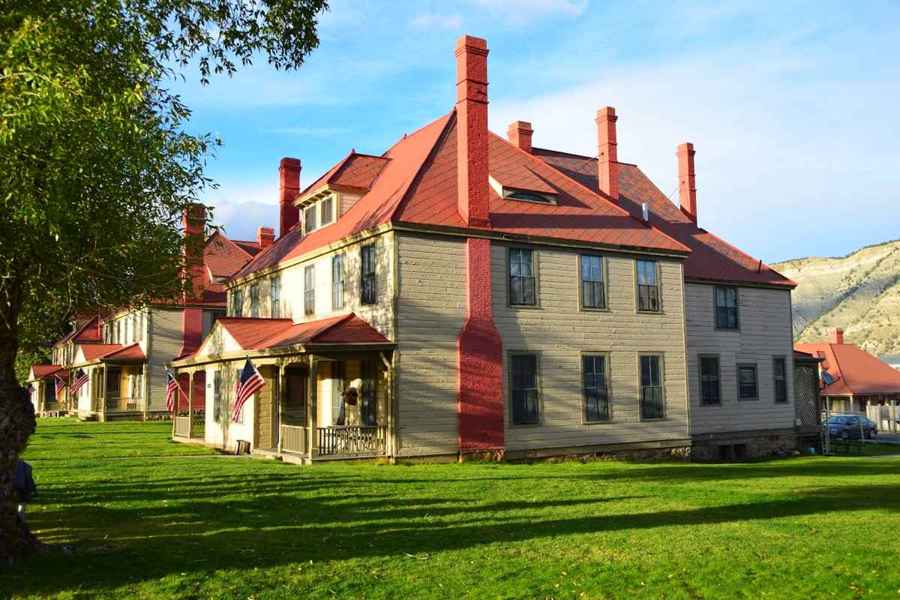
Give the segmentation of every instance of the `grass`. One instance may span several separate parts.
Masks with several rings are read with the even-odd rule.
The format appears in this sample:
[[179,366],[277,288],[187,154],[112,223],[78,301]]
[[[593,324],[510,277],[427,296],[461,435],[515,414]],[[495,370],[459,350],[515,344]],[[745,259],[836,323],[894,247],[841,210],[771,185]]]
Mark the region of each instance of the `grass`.
[[675,598],[898,597],[900,587],[900,457],[815,457],[742,464],[712,464],[596,462],[522,465],[485,464],[393,466],[332,464],[303,467],[253,459],[217,456],[204,449],[172,444],[165,423],[80,423],[64,420],[42,420],[27,454],[38,480],[40,500],[29,508],[29,521],[52,550],[0,574],[0,597],[213,598]]

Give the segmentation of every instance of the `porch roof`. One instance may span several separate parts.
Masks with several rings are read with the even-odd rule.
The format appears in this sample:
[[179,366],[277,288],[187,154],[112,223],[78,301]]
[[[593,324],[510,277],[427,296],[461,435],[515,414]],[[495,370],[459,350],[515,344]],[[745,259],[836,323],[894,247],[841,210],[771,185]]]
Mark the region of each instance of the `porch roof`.
[[100,360],[104,362],[145,362],[147,358],[139,343],[134,343],[120,348],[102,356]]
[[221,360],[229,360],[255,354],[259,355],[303,353],[316,348],[329,349],[341,348],[390,347],[394,344],[369,324],[354,313],[302,323],[294,323],[289,319],[243,318],[231,317],[218,319],[215,325],[227,333],[235,342],[235,347],[220,354],[210,355],[195,354],[177,359],[173,363],[175,367]]
[[50,377],[65,369],[59,365],[51,364],[32,364],[29,381],[36,381]]

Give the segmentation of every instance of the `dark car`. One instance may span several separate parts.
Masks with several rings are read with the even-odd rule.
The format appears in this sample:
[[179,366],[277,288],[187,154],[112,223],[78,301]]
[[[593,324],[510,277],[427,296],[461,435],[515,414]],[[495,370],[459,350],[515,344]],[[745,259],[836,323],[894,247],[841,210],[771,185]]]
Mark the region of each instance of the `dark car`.
[[830,418],[827,423],[829,436],[844,439],[859,439],[862,437],[869,439],[873,437],[877,434],[877,428],[874,422],[865,417],[852,415],[837,415]]

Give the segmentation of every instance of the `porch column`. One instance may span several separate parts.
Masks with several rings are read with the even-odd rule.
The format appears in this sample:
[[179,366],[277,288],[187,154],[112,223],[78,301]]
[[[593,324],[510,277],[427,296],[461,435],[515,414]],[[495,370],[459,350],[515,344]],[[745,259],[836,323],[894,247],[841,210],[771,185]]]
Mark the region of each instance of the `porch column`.
[[890,431],[896,433],[898,426],[897,422],[896,399],[892,398],[890,406]]
[[100,379],[102,380],[100,388],[102,390],[101,413],[101,420],[105,422],[106,421],[107,403],[107,369],[105,365],[101,366],[103,367],[99,367]]
[[144,362],[141,366],[141,390],[143,409],[143,420],[147,422],[149,415],[149,389],[147,384],[149,376],[148,373],[148,365]]
[[279,455],[282,453],[283,445],[282,427],[283,423],[283,409],[285,393],[285,372],[286,368],[283,360],[280,360],[277,366],[277,394],[278,424],[278,430],[277,451]]
[[307,383],[307,404],[308,449],[310,461],[314,457],[317,444],[317,362],[315,355],[309,353],[308,358],[309,365]]
[[395,426],[394,407],[394,371],[393,360],[389,361],[384,352],[380,352],[379,356],[386,369],[385,393],[386,399],[386,406],[385,408],[386,420],[385,453],[393,459],[396,454]]
[[194,376],[195,372],[193,369],[188,372],[188,384],[189,388],[188,393],[188,439],[192,439],[193,404],[194,398]]

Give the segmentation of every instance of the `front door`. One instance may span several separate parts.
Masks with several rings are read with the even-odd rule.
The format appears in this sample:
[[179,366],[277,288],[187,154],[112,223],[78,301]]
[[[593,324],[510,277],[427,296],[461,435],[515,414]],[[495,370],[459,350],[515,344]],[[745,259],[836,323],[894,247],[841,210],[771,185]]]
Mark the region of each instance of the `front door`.
[[278,410],[276,401],[278,397],[277,382],[277,368],[272,366],[262,366],[259,370],[265,381],[265,385],[256,393],[256,411],[257,447],[263,449],[271,449],[277,447]]

